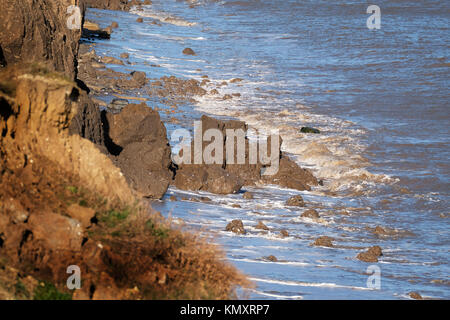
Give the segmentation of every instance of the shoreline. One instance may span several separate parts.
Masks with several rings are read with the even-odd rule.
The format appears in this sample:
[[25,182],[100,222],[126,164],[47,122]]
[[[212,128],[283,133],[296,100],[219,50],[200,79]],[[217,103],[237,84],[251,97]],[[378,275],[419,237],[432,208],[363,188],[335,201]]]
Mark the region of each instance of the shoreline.
[[[352,295],[351,289],[358,291],[365,285],[365,268],[373,264],[383,268],[383,278],[393,282],[387,292],[359,293],[366,297],[417,298],[422,296],[405,288],[415,288],[414,282],[397,279],[394,269],[420,262],[413,259],[404,242],[417,237],[416,230],[390,224],[391,219],[375,213],[368,203],[351,199],[360,197],[357,188],[348,194],[339,191],[341,180],[332,190],[330,183],[337,179],[325,174],[330,167],[315,167],[313,171],[321,170],[320,177],[323,181],[302,170],[296,163],[304,163],[295,155],[279,151],[284,167],[283,181],[261,180],[258,166],[252,167],[248,164],[233,168],[224,163],[221,167],[195,166],[177,166],[172,163],[173,142],[169,141],[173,129],[190,127],[191,122],[208,113],[207,101],[236,99],[245,104],[245,93],[241,98],[239,87],[222,91],[226,86],[199,69],[191,69],[198,79],[172,75],[170,71],[154,63],[138,63],[132,58],[138,51],[120,52],[115,48],[106,50],[108,41],[117,41],[114,34],[123,35],[121,19],[104,22],[116,15],[96,12],[104,29],[98,26],[93,18],[89,22],[90,32],[84,35],[106,42],[81,40],[78,56],[78,87],[91,93],[81,95],[79,112],[72,121],[70,133],[89,139],[122,175],[134,196],[148,202],[175,226],[214,238],[225,250],[227,261],[256,281],[259,289],[251,290],[252,298],[260,298],[269,292],[278,298]],[[205,128],[231,129],[246,128],[247,124],[233,117],[257,119],[240,112],[227,113],[225,108],[222,115],[201,118]],[[133,11],[126,17],[126,25],[161,24],[165,18],[143,16],[141,21],[134,21],[138,12]],[[341,288],[334,293],[318,289],[321,285]],[[288,109],[277,114],[284,119],[291,117]],[[248,80],[236,78],[236,83],[245,87]],[[39,76],[48,77],[49,73],[38,67]],[[295,141],[288,141],[290,150],[295,150]],[[302,287],[302,295],[298,294],[294,287]],[[314,128],[306,129],[312,132],[304,134],[315,135]],[[229,86],[235,78],[230,77],[226,82]],[[434,298],[424,291],[423,298]],[[168,22],[180,24],[181,18]],[[330,274],[325,276],[319,269],[325,270]],[[181,58],[190,57],[179,51]],[[197,58],[202,59],[202,52],[197,52]],[[103,48],[99,53],[95,52],[96,47]],[[344,284],[339,277],[348,279]]]

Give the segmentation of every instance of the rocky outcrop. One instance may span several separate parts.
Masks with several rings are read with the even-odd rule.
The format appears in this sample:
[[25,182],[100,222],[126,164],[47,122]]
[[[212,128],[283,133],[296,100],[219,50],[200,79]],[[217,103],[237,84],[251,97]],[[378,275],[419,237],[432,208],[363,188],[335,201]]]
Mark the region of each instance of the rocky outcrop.
[[[17,63],[42,62],[51,70],[62,72],[72,80],[76,75],[76,61],[81,33],[81,29],[69,29],[66,24],[70,16],[67,11],[68,7],[75,3],[71,0],[48,1],[44,0],[0,0],[0,5],[2,9],[0,13],[0,45],[2,49],[5,63],[10,66]],[[82,13],[84,10],[84,1],[77,1]]]
[[378,262],[378,259],[381,255],[382,257],[382,251],[381,247],[377,246],[372,246],[374,247],[370,247],[367,251],[359,253],[357,256],[357,259],[364,262]]
[[69,129],[69,133],[78,135],[96,144],[102,151],[106,151],[105,144],[105,134],[101,117],[99,106],[90,99],[85,91],[79,89],[79,95],[77,103],[77,112],[70,123]]
[[121,169],[131,187],[138,192],[141,196],[153,198],[162,198],[166,191],[173,176],[171,169],[171,152],[166,133],[166,129],[160,118],[159,113],[155,111],[144,103],[139,105],[131,104],[125,107],[120,113],[116,114],[106,113],[105,122],[108,129],[108,135],[111,139],[108,144],[110,152],[115,155],[115,162]]
[[246,230],[245,230],[242,222],[243,221],[235,219],[237,220],[233,220],[227,225],[225,230],[228,231],[241,235],[245,235],[246,234]]
[[318,237],[314,242],[313,245],[318,246],[329,247],[333,247],[333,241],[334,239],[330,237],[326,236],[320,236],[322,237]]
[[313,219],[318,219],[319,217],[319,216],[318,212],[314,209],[310,209],[306,210],[306,211],[302,213],[301,217],[303,217]]
[[297,195],[293,196],[286,201],[286,205],[289,206],[293,206],[304,207],[305,205],[304,201],[301,195]]
[[[204,115],[201,117],[202,129],[202,137],[208,129],[218,129],[222,134],[223,140],[218,143],[222,146],[223,154],[223,160],[218,164],[179,164],[175,177],[174,185],[180,189],[197,191],[201,190],[215,193],[224,194],[238,191],[244,185],[254,185],[261,182],[264,183],[275,184],[285,187],[300,190],[310,190],[310,186],[318,184],[317,180],[308,170],[300,168],[296,163],[288,158],[278,149],[277,154],[279,154],[279,169],[276,174],[264,176],[261,171],[267,167],[259,163],[253,164],[250,160],[250,153],[249,140],[246,136],[244,140],[245,146],[245,158],[243,164],[238,164],[237,153],[237,143],[233,143],[234,147],[234,159],[233,163],[227,163],[226,154],[227,139],[234,139],[236,138],[227,136],[227,129],[238,130],[242,130],[245,134],[248,128],[245,122],[234,120],[220,120]],[[192,142],[191,149],[191,161],[194,162],[194,145]],[[202,141],[202,150],[204,150],[211,142]],[[270,143],[268,143],[268,148],[270,151]]]

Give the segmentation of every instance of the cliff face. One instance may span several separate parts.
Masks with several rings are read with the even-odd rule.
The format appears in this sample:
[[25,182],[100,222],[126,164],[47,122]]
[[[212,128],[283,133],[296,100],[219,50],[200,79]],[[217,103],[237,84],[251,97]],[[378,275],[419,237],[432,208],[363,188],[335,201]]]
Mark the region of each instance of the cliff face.
[[23,62],[38,61],[45,62],[49,69],[62,72],[72,79],[76,77],[76,61],[81,33],[79,29],[70,30],[67,26],[67,21],[70,16],[66,8],[77,3],[83,13],[85,2],[76,0],[59,0],[55,1],[37,0],[0,0],[0,31],[0,45],[4,58],[3,64],[9,65]]

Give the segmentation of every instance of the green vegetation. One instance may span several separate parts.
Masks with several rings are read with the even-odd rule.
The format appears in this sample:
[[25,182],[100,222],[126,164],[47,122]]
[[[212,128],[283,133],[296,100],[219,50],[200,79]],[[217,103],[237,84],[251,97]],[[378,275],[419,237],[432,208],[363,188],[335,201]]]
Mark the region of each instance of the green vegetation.
[[34,293],[33,299],[36,300],[70,300],[72,299],[72,295],[68,293],[64,293],[59,291],[52,283],[48,282],[42,282],[35,288]]
[[157,227],[153,221],[153,220],[150,219],[146,221],[145,226],[146,230],[149,231],[155,237],[163,239],[167,238],[169,236],[169,232],[170,230],[163,227]]
[[14,286],[14,293],[16,298],[21,299],[28,299],[30,298],[30,294],[23,283],[20,279],[18,279]]
[[129,208],[125,208],[124,210],[113,209],[106,212],[102,214],[100,214],[99,221],[106,224],[107,227],[111,228],[115,227],[122,222],[127,219],[130,213],[130,209]]

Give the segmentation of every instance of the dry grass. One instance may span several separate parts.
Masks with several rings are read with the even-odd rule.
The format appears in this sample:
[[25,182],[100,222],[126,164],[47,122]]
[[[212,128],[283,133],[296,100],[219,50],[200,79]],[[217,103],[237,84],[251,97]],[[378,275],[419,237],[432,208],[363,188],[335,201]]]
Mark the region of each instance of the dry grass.
[[[235,298],[235,290],[237,286],[250,287],[250,281],[225,260],[224,252],[216,245],[212,244],[210,240],[176,226],[149,207],[139,203],[127,204],[112,202],[100,197],[78,185],[75,178],[60,170],[47,160],[41,159],[46,162],[45,170],[36,163],[32,166],[36,171],[28,174],[32,182],[28,184],[23,175],[3,175],[3,185],[9,185],[3,191],[3,196],[13,196],[19,194],[21,203],[31,212],[38,210],[47,210],[64,215],[70,205],[75,204],[94,209],[96,213],[91,226],[85,232],[86,242],[102,243],[103,248],[100,261],[96,261],[96,272],[92,270],[90,259],[81,249],[79,253],[69,252],[50,252],[43,248],[38,248],[37,252],[44,252],[48,257],[48,264],[67,266],[67,259],[75,259],[81,268],[85,285],[97,288],[103,285],[99,274],[105,272],[113,281],[116,289],[110,293],[114,298],[151,299],[226,299]],[[68,292],[64,287],[67,276],[64,272],[45,273],[33,272],[36,266],[33,261],[28,261],[17,267],[26,275],[31,275],[40,281],[52,282],[62,292]],[[139,293],[128,297],[124,292],[136,287]],[[40,180],[32,178],[38,175]],[[38,157],[35,162],[40,162]]]

